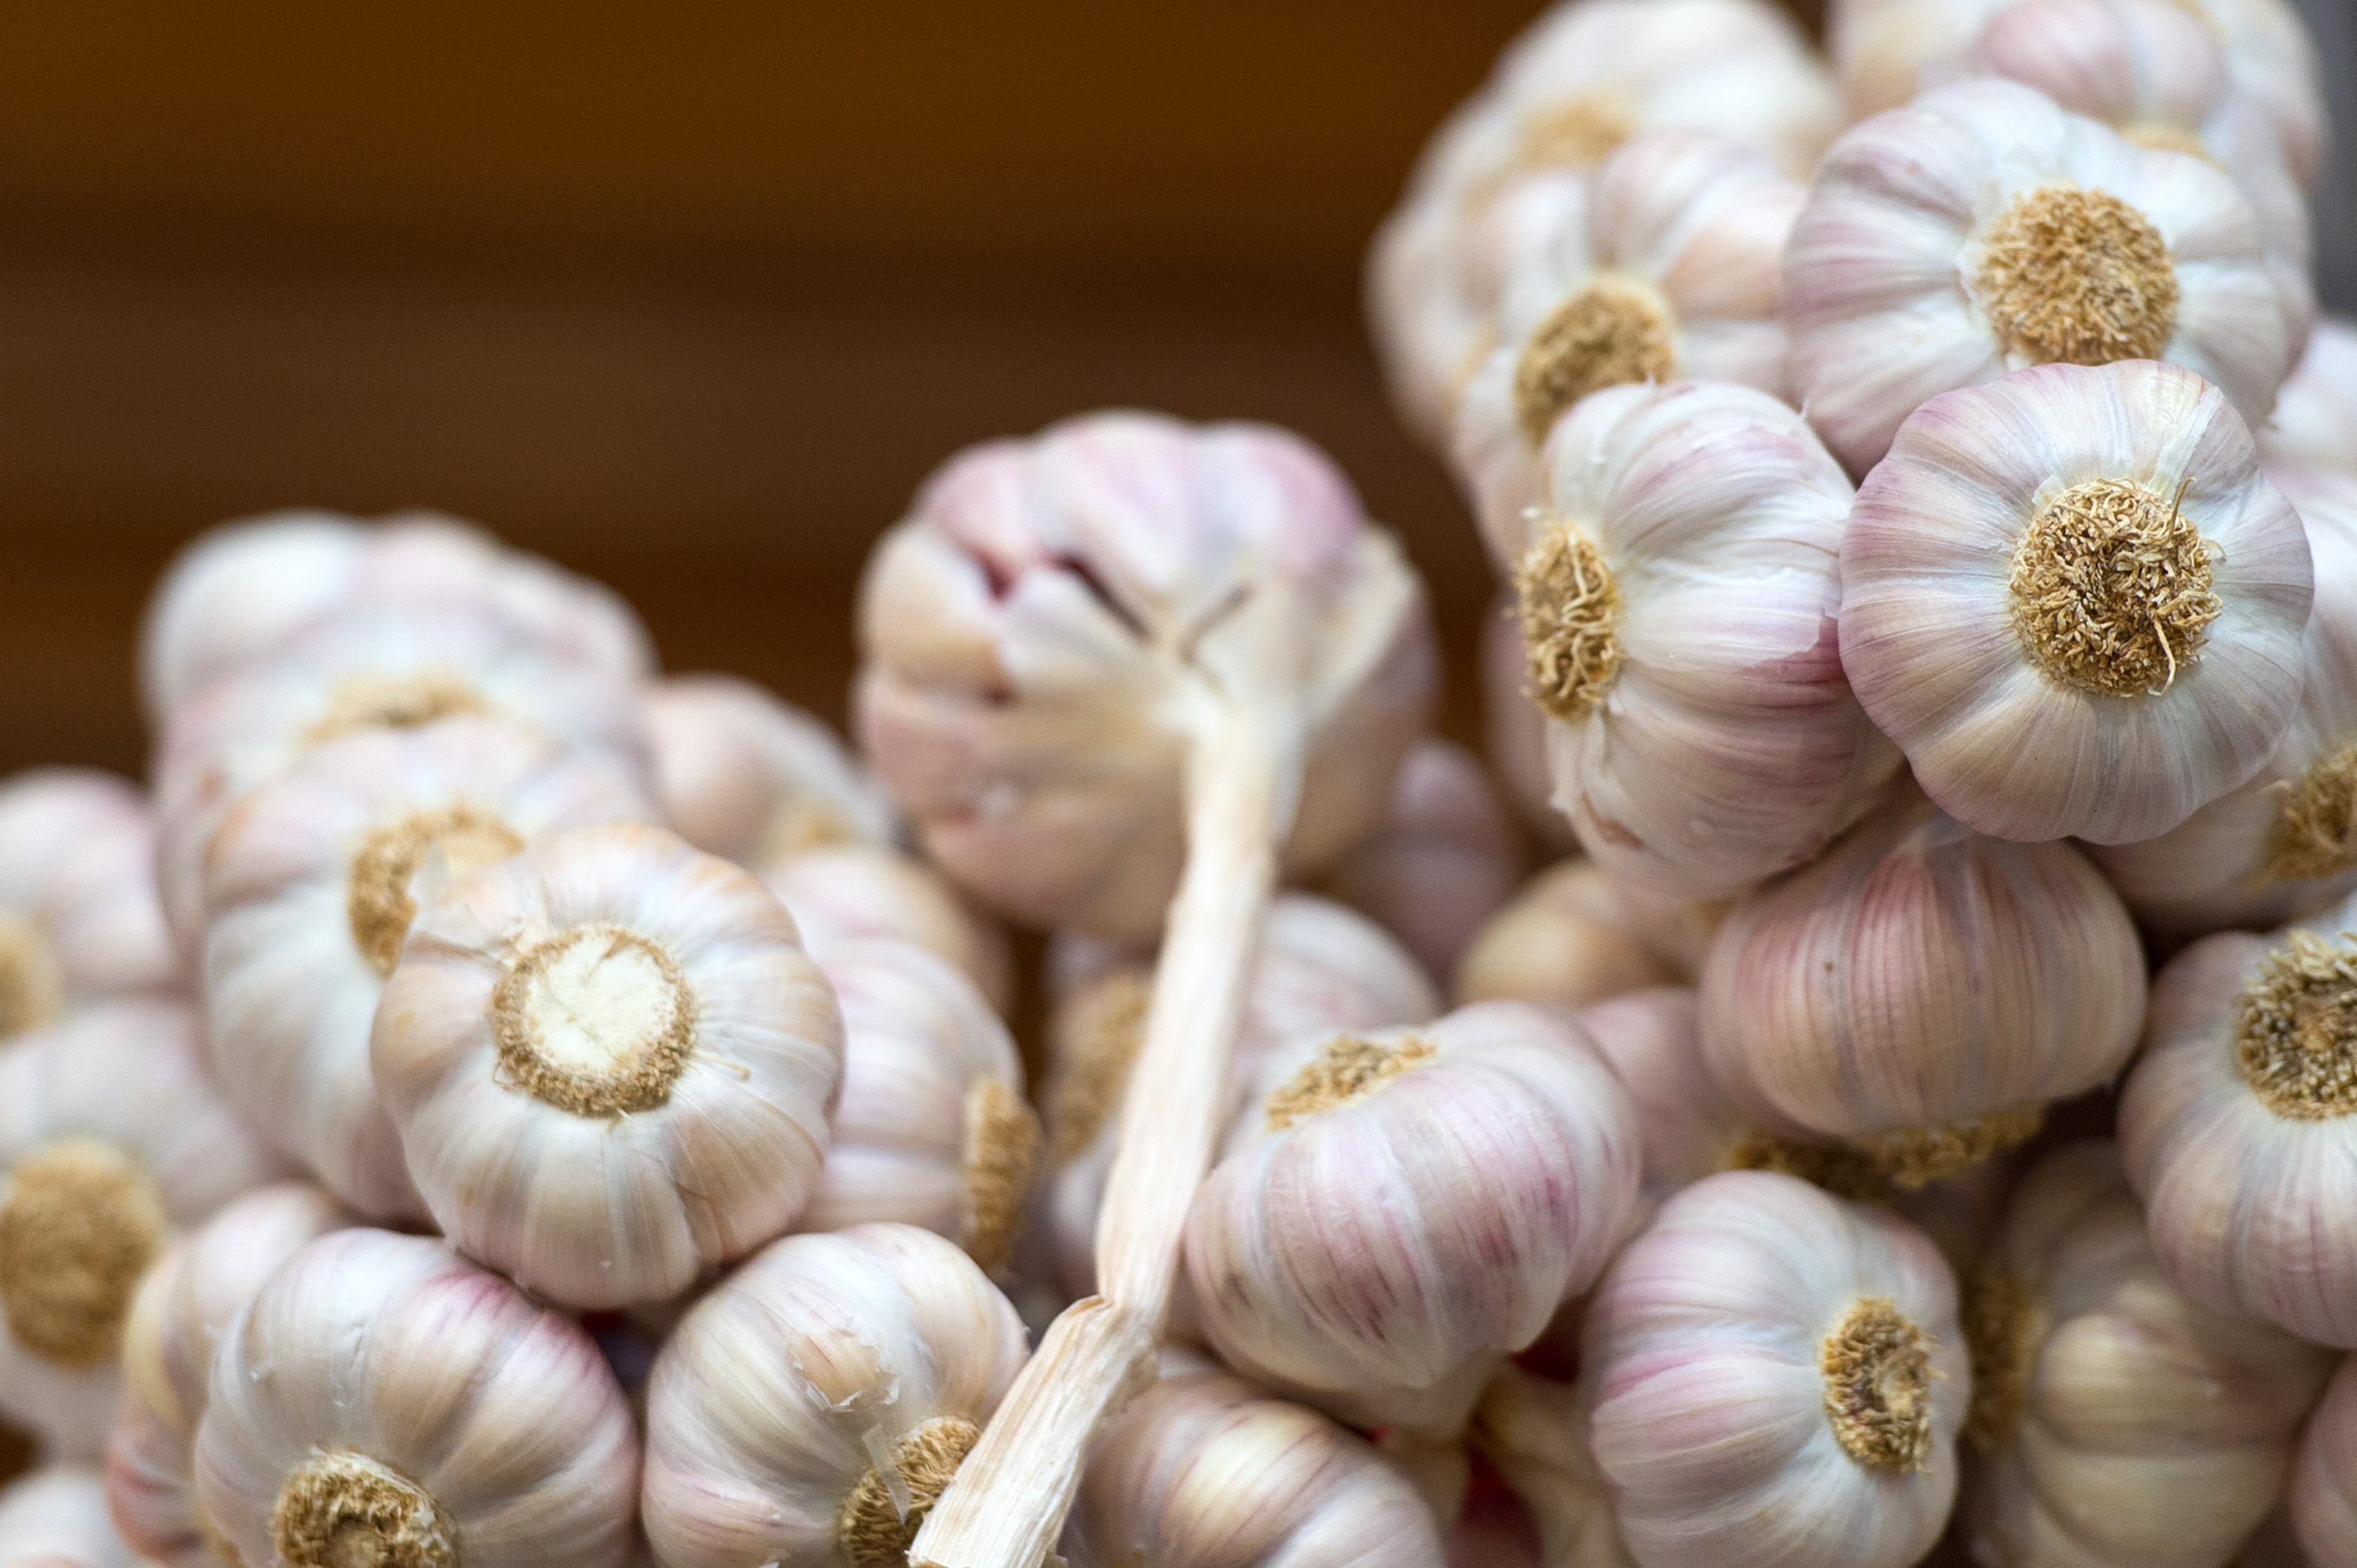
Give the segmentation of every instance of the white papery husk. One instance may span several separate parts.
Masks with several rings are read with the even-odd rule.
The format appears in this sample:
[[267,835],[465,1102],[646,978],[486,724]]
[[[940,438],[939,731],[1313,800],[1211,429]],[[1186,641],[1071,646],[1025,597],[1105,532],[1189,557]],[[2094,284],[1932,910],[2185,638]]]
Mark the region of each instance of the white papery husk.
[[657,792],[667,825],[698,847],[754,868],[801,851],[842,843],[892,845],[899,836],[897,817],[880,789],[826,724],[749,682],[720,673],[667,677],[650,688],[645,702]]

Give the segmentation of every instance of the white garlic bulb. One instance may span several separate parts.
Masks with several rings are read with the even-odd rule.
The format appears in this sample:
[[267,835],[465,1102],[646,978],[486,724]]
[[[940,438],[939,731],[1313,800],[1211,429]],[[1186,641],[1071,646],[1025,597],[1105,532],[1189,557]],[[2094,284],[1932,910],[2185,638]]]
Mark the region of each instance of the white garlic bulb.
[[145,800],[129,782],[95,770],[42,769],[18,774],[0,786],[0,1042],[59,1018],[70,1005],[129,993],[170,991],[178,986],[177,960],[163,925],[154,875],[154,829]]
[[769,1562],[839,1568],[888,1568],[907,1562],[909,1540],[991,1416],[1027,1356],[1022,1325],[1008,1303],[955,1245],[929,1232],[899,1225],[871,1225],[836,1233],[791,1237],[766,1248],[697,1304],[662,1348],[650,1386],[642,1519],[662,1568],[750,1568]]
[[648,691],[647,720],[657,788],[667,824],[695,846],[752,867],[816,846],[849,842],[889,845],[899,828],[889,801],[825,724],[751,682],[722,674],[671,676]]
[[1707,939],[1706,929],[1689,953],[1669,949],[1632,908],[1628,887],[1615,882],[1594,862],[1577,856],[1541,871],[1483,927],[1461,960],[1450,991],[1458,1004],[1512,999],[1575,1011],[1613,996],[1691,979]]
[[1901,424],[1930,399],[2030,366],[2167,359],[2217,384],[2246,423],[2263,423],[2297,354],[2293,305],[2278,294],[2255,212],[2230,177],[2199,157],[2140,146],[2016,83],[1982,79],[1947,87],[1850,130],[1825,156],[1784,254],[1783,299],[1796,391],[1827,445],[1857,475],[1879,463]]
[[1003,1015],[1012,1006],[1015,991],[1015,965],[1007,934],[998,922],[966,900],[932,865],[879,843],[845,843],[810,848],[753,867],[794,917],[806,950],[818,955],[839,944],[878,938],[909,942],[931,952],[964,973]]
[[1596,1466],[1579,1386],[1545,1380],[1511,1365],[1499,1371],[1476,1409],[1470,1440],[1498,1471],[1529,1511],[1538,1535],[1537,1563],[1543,1568],[1634,1568],[1613,1513],[1611,1490]]
[[1860,703],[1906,754],[1919,783],[1948,812],[1983,832],[2028,842],[2072,835],[2107,844],[2155,838],[2259,771],[2294,718],[2302,682],[2300,639],[2311,609],[2313,569],[2299,516],[2260,472],[2250,434],[2217,389],[2176,366],[2138,361],[2092,368],[2052,364],[1934,399],[1913,415],[1861,490],[1842,544],[1841,658]]
[[791,917],[751,874],[649,825],[614,822],[551,833],[512,858],[479,868],[421,908],[375,1015],[371,1065],[418,1189],[443,1231],[464,1251],[553,1299],[585,1307],[651,1302],[680,1293],[706,1267],[746,1254],[791,1224],[815,1189],[842,1073],[842,1027],[830,987],[800,946]]
[[1274,1397],[1221,1371],[1168,1376],[1125,1408],[1097,1443],[1089,1458],[1062,1551],[1076,1568],[1119,1568],[1140,1562],[1164,1568],[1433,1568],[1442,1561],[1439,1526],[1408,1477],[1365,1441],[1314,1412]]
[[1545,485],[1512,549],[1534,699],[1547,711],[1555,800],[1595,861],[1612,875],[1666,894],[1726,897],[1808,859],[1871,805],[1898,763],[1851,696],[1834,634],[1843,532],[1852,501],[1850,485],[1799,414],[1757,390],[1690,381],[1664,387],[1617,386],[1588,397],[1553,430],[1541,460]]
[[549,740],[498,721],[459,716],[411,731],[365,730],[312,748],[283,777],[238,799],[212,835],[206,859],[205,1001],[215,1064],[225,1087],[267,1139],[314,1172],[341,1199],[370,1219],[425,1217],[370,1069],[370,1031],[385,980],[394,969],[416,911],[418,883],[433,856],[453,875],[507,857],[545,832],[583,823],[651,818],[654,810],[634,777],[599,752],[569,753]]
[[109,1519],[105,1496],[97,1474],[75,1466],[52,1466],[15,1480],[0,1490],[0,1568],[147,1568],[145,1560],[124,1542]]
[[1983,1562],[2115,1565],[2119,1568],[2218,1568],[2268,1512],[2281,1489],[2299,1425],[2332,1368],[2327,1354],[2265,1324],[2205,1310],[2181,1297],[2163,1275],[2114,1144],[2104,1139],[2071,1144],[2047,1156],[2023,1180],[1990,1254],[1966,1285],[1963,1320],[1973,1354],[1973,1399],[1964,1432],[1983,1463],[1968,1468],[1960,1515]]
[[1536,1338],[1562,1303],[1586,1288],[1627,1232],[1637,1200],[1641,1160],[1634,1109],[1609,1068],[1571,1022],[1519,1003],[1494,1003],[1464,1009],[1427,1025],[1311,1037],[1275,1055],[1263,1070],[1259,1093],[1232,1125],[1227,1153],[1196,1197],[1186,1233],[1186,1266],[1203,1330],[1224,1360],[1247,1375],[1359,1425],[1397,1425],[1444,1438],[1456,1434],[1496,1365]]
[[818,959],[841,1010],[845,1046],[842,1090],[817,1189],[795,1224],[800,1230],[835,1230],[867,1222],[894,1221],[922,1227],[956,1241],[986,1271],[1006,1263],[1021,1226],[1041,1141],[1038,1120],[1023,1098],[1022,1064],[1006,1027],[966,978],[931,953],[904,942],[869,939],[823,950]]
[[202,1220],[228,1200],[281,1173],[209,1079],[195,1018],[184,1006],[139,1000],[98,1005],[24,1038],[0,1058],[0,1408],[70,1459],[95,1456],[114,1415],[122,1332],[139,1279],[177,1230]]
[[2304,469],[2357,475],[2357,324],[2328,317],[2318,324],[2303,357],[2283,388],[2271,423],[2257,433],[2261,456],[2270,469]]
[[2334,1375],[2300,1439],[2288,1489],[2288,1514],[2298,1542],[2312,1563],[2330,1566],[2357,1562],[2357,1358],[2346,1358]]
[[622,1391],[591,1338],[575,1323],[456,1255],[441,1241],[358,1228],[311,1241],[275,1272],[221,1338],[195,1453],[199,1504],[243,1563],[313,1568],[378,1563],[409,1568],[620,1568],[630,1552],[641,1446]]
[[1586,1346],[1590,1439],[1597,1466],[1615,1492],[1618,1521],[1630,1556],[1643,1568],[1904,1568],[1927,1553],[1945,1524],[1957,1483],[1956,1441],[1973,1387],[1951,1272],[1929,1240],[1879,1209],[1841,1201],[1791,1176],[1747,1171],[1715,1176],[1680,1193],[1611,1265],[1588,1308]]

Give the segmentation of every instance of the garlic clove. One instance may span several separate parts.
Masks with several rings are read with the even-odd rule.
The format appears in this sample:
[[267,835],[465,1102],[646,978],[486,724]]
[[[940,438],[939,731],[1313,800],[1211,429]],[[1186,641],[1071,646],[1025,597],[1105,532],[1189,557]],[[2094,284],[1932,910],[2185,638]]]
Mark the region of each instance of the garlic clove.
[[2308,470],[2357,475],[2357,324],[2330,318],[2319,322],[2305,354],[2285,385],[2271,423],[2256,433],[2262,456],[2270,470]]
[[892,844],[899,830],[889,801],[826,725],[751,682],[724,674],[673,676],[652,686],[645,701],[656,784],[666,823],[695,846],[754,868],[804,850],[844,843]]
[[1012,1006],[1015,990],[1014,961],[1007,934],[997,922],[967,901],[932,865],[878,843],[840,843],[809,848],[752,867],[793,915],[806,948],[816,954],[838,944],[877,938],[905,941],[924,949],[963,972],[1003,1015]]
[[1482,928],[1457,969],[1451,993],[1459,1004],[1513,999],[1575,1011],[1612,997],[1689,978],[1691,972],[1641,926],[1622,887],[1592,861],[1575,857],[1539,873]]
[[17,775],[0,785],[0,1040],[55,1021],[72,1004],[133,993],[170,992],[179,987],[177,960],[164,928],[154,875],[154,826],[145,801],[129,782],[96,770],[39,769]]
[[143,1568],[145,1561],[125,1542],[110,1520],[100,1478],[93,1471],[74,1465],[53,1465],[16,1479],[0,1490],[0,1563],[8,1568]]

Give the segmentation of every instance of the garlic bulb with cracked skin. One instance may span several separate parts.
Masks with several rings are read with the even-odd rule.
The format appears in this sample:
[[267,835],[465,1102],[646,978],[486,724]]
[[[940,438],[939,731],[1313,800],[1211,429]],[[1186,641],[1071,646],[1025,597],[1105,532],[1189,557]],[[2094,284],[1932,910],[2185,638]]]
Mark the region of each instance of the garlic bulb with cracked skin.
[[2357,323],[2329,317],[2319,322],[2304,356],[2284,386],[2271,422],[2256,433],[2262,459],[2272,471],[2290,469],[2357,476]]
[[440,1240],[354,1228],[312,1240],[277,1269],[220,1339],[195,1453],[199,1506],[244,1563],[322,1568],[365,1563],[430,1568],[622,1568],[635,1542],[632,1518],[641,1447],[623,1391],[587,1332],[501,1279],[462,1260]]
[[1445,1439],[1457,1434],[1495,1367],[1538,1337],[1559,1305],[1586,1288],[1626,1234],[1636,1208],[1641,1159],[1634,1108],[1611,1070],[1574,1023],[1524,1004],[1501,1002],[1465,1008],[1427,1025],[1308,1037],[1273,1056],[1230,1133],[1225,1155],[1197,1195],[1187,1226],[1185,1261],[1197,1312],[1210,1343],[1238,1371],[1355,1424],[1395,1426]]
[[646,1530],[663,1568],[755,1568],[773,1563],[845,1568],[884,1568],[901,1563],[924,1513],[945,1487],[1027,1358],[1023,1326],[1007,1301],[951,1241],[906,1225],[871,1225],[836,1233],[790,1237],[765,1249],[694,1305],[663,1346],[650,1383],[642,1509]]
[[1964,1431],[1979,1464],[1968,1466],[1959,1519],[1982,1562],[2126,1568],[2220,1568],[2276,1503],[2301,1423],[2332,1370],[2329,1354],[2270,1326],[2195,1305],[2169,1283],[2152,1250],[2145,1218],[2109,1139],[2071,1144],[2046,1155],[2023,1179],[1990,1253],[1964,1287],[1964,1324],[1973,1351],[1974,1399]]
[[46,768],[18,773],[0,785],[0,1042],[58,1019],[77,1004],[128,994],[169,993],[179,986],[177,960],[163,923],[154,874],[154,824],[145,801],[131,782],[98,770]]
[[890,845],[898,836],[898,822],[888,799],[826,724],[748,681],[719,673],[667,677],[649,689],[645,705],[656,787],[667,825],[695,846],[754,868],[803,850],[843,843]]
[[1889,454],[1862,487],[1841,546],[1840,656],[1860,703],[1905,753],[1921,787],[1952,814],[1982,832],[2027,842],[2072,836],[2109,844],[2155,838],[2261,770],[2294,720],[2303,682],[2301,639],[2310,614],[2315,577],[2300,517],[2259,469],[2250,433],[2217,389],[2177,367],[2138,360],[2096,368],[2047,365],[1933,399],[1908,419]]
[[2264,423],[2297,354],[2292,306],[2277,290],[2255,211],[2228,177],[2199,156],[2140,146],[2012,81],[1981,80],[1955,84],[1854,128],[1826,155],[1783,255],[1783,312],[1792,340],[1794,389],[1828,446],[1857,475],[1880,463],[1903,423],[1930,400],[2033,366],[2167,360],[2214,382],[2249,424]]
[[800,944],[792,918],[753,875],[651,825],[610,823],[560,831],[468,875],[423,906],[376,1012],[370,1060],[416,1185],[436,1223],[459,1249],[554,1300],[586,1308],[654,1302],[680,1293],[708,1267],[746,1255],[791,1225],[816,1189],[842,1075],[842,1026],[831,988]]
[[883,844],[845,843],[808,848],[752,867],[795,918],[806,949],[816,955],[839,943],[880,939],[907,941],[931,951],[963,972],[1003,1015],[1012,1007],[1016,987],[1014,961],[1006,929],[962,896],[933,865]]
[[1923,1557],[1945,1526],[1957,1482],[1956,1438],[1972,1392],[1972,1373],[1957,1319],[1954,1279],[1931,1241],[1900,1219],[1778,1173],[1742,1170],[1712,1176],[1678,1195],[1610,1266],[1587,1309],[1585,1357],[1593,1458],[1611,1488],[1625,1549],[1641,1568],[1901,1568]]
[[2357,1358],[2344,1358],[2300,1437],[2287,1493],[2288,1515],[2298,1543],[2315,1565],[2334,1565],[2357,1562]]
[[1616,882],[1592,861],[1576,856],[1538,872],[1478,933],[1456,971],[1450,993],[1459,1004],[1511,999],[1575,1011],[1618,995],[1690,980],[1707,944],[1707,922],[1690,900],[1697,936],[1689,951],[1682,932],[1649,917],[1661,912],[1640,908],[1636,890]]
[[54,1465],[17,1478],[0,1489],[0,1568],[151,1568],[146,1560],[124,1541],[109,1519],[103,1488],[96,1473],[75,1465]]

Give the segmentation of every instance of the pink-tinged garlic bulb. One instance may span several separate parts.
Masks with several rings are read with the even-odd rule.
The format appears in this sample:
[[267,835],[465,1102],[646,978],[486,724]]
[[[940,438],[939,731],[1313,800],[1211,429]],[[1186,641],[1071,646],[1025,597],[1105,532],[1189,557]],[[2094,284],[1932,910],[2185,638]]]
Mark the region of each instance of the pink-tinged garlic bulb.
[[2300,1424],[2332,1369],[2329,1355],[2265,1324],[2206,1310],[2184,1299],[2166,1280],[2114,1145],[2104,1140],[2071,1144],[2045,1157],[2022,1182],[1990,1254],[1966,1284],[1962,1319],[1973,1356],[1973,1397],[1964,1433],[1983,1463],[1968,1469],[1961,1516],[1980,1561],[2138,1568],[2219,1568],[2275,1505]]
[[1495,1467],[1530,1513],[1538,1533],[1538,1563],[1544,1568],[1636,1568],[1620,1537],[1609,1487],[1596,1466],[1578,1385],[1544,1380],[1510,1365],[1500,1369],[1476,1409],[1469,1440]]
[[2303,358],[2282,390],[2272,422],[2258,433],[2260,453],[2268,468],[2357,475],[2357,325],[2333,317],[2319,321]]
[[840,944],[879,939],[905,941],[928,950],[963,972],[1003,1015],[1013,1005],[1016,967],[1007,933],[994,918],[974,907],[933,866],[882,844],[848,843],[810,848],[753,868],[793,915],[807,950],[818,955]]
[[1665,931],[1633,907],[1632,889],[1613,880],[1595,863],[1577,856],[1541,871],[1484,926],[1468,949],[1455,974],[1451,994],[1460,1004],[1512,999],[1575,1011],[1620,994],[1693,979],[1715,923],[1706,906],[1680,900],[1695,929],[1690,943],[1681,932]]
[[870,939],[823,951],[818,958],[841,1009],[845,1045],[843,1085],[819,1185],[796,1227],[825,1232],[881,1220],[916,1225],[955,1240],[986,1271],[1006,1263],[1021,1226],[1041,1142],[1039,1122],[1023,1097],[1022,1064],[1007,1030],[968,979],[931,954],[904,942]]
[[1956,84],[1852,129],[1826,156],[1784,254],[1783,302],[1796,391],[1827,446],[1858,475],[1875,467],[1910,415],[1932,398],[2031,366],[2167,359],[2216,383],[2247,423],[2263,423],[2297,354],[2290,305],[2279,294],[2252,204],[2219,168],[2181,152],[2144,148],[2014,82],[1986,79]]
[[2066,843],[2018,844],[1974,834],[1910,789],[1859,826],[1818,864],[1771,885],[1735,906],[1716,938],[1702,976],[1702,1026],[1706,1054],[1723,1083],[1741,1086],[1800,1126],[1858,1146],[1903,1186],[1953,1175],[2029,1137],[2050,1103],[2102,1084],[2129,1059],[2146,1011],[2146,961],[2122,904],[2083,856]]
[[307,1244],[276,1271],[220,1340],[195,1456],[199,1506],[244,1563],[317,1568],[374,1563],[409,1568],[621,1568],[635,1541],[631,1513],[640,1473],[640,1444],[623,1392],[589,1336],[572,1321],[431,1240],[362,1229],[339,1231]]
[[1314,1412],[1275,1397],[1222,1371],[1168,1376],[1129,1406],[1098,1442],[1090,1457],[1062,1552],[1076,1568],[1121,1568],[1138,1562],[1176,1568],[1430,1568],[1442,1561],[1439,1525],[1407,1476],[1364,1440]]
[[2190,937],[2229,927],[2266,928],[2357,892],[2357,477],[2281,475],[2304,527],[2312,558],[2316,594],[2303,644],[2304,680],[2290,725],[2260,771],[2155,840],[2113,846],[2091,846],[2088,852],[2145,926],[2167,937]]
[[560,831],[460,880],[420,910],[376,1012],[371,1065],[418,1189],[439,1227],[461,1251],[554,1300],[584,1308],[655,1302],[683,1291],[704,1269],[747,1254],[792,1224],[816,1189],[843,1069],[842,1024],[829,985],[799,943],[792,918],[752,875],[650,825],[610,823]]
[[2298,514],[2260,472],[2249,432],[2216,388],[2177,367],[2142,361],[2095,368],[2050,365],[1933,399],[1907,421],[1889,456],[1863,485],[1841,547],[1840,656],[1865,711],[1904,750],[1920,785],[1949,812],[1982,832],[2030,842],[2071,835],[2107,844],[2155,838],[2258,772],[2294,721],[2302,685],[2301,639],[2314,595],[2309,547]]
[[1575,1024],[1525,1004],[1497,1002],[1460,1010],[1429,1025],[1313,1036],[1275,1055],[1231,1132],[1226,1155],[1197,1195],[1185,1238],[1188,1273],[1203,1329],[1224,1360],[1254,1379],[1359,1425],[1397,1425],[1444,1438],[1458,1432],[1495,1367],[1536,1338],[1561,1303],[1588,1285],[1626,1233],[1636,1205],[1641,1161],[1634,1110],[1612,1072]]
[[0,1409],[69,1459],[95,1457],[114,1415],[123,1332],[139,1279],[178,1230],[200,1222],[235,1196],[281,1174],[209,1079],[195,1018],[184,1006],[143,1001],[101,1004],[22,1039],[0,1058]]
[[0,1488],[0,1568],[150,1568],[144,1558],[124,1541],[109,1519],[103,1487],[94,1471],[62,1464],[36,1471]]
[[936,1235],[902,1225],[868,1225],[839,1233],[791,1237],[768,1247],[697,1304],[662,1348],[650,1384],[643,1520],[658,1558],[668,1568],[750,1568],[767,1563],[872,1568],[904,1563],[918,1527],[966,1455],[1027,1357],[1022,1326],[1013,1308],[962,1251]]
[[154,827],[145,801],[133,785],[113,775],[92,770],[41,769],[17,775],[0,785],[0,1042],[54,1021],[76,1004],[129,993],[169,991],[178,985],[177,961],[163,924],[154,875]]
[[888,799],[825,724],[748,682],[723,674],[668,677],[647,694],[647,721],[658,791],[667,824],[695,846],[754,868],[813,847],[845,843],[890,845],[899,826]]
[[1843,529],[1853,499],[1849,483],[1800,416],[1762,392],[1691,381],[1665,387],[1617,386],[1586,399],[1553,430],[1541,460],[1544,488],[1512,544],[1533,697],[1547,713],[1555,799],[1595,862],[1618,878],[1684,897],[1726,897],[1811,858],[1871,804],[1898,763],[1851,696],[1835,635]]
[[2357,1358],[2344,1359],[2300,1437],[2288,1490],[2288,1515],[2298,1543],[2313,1564],[2334,1565],[2357,1562]]
[[1562,855],[1577,849],[1578,842],[1563,815],[1553,808],[1545,712],[1530,699],[1529,661],[1522,635],[1517,598],[1510,585],[1502,589],[1485,618],[1480,653],[1483,725],[1488,760],[1526,837],[1545,856]]
[[1497,316],[1497,344],[1468,381],[1458,407],[1452,450],[1498,564],[1511,571],[1526,545],[1524,512],[1546,500],[1541,454],[1557,421],[1583,398],[1609,386],[1695,380],[1737,383],[1781,397],[1787,385],[1785,332],[1777,313],[1780,256],[1805,194],[1762,153],[1739,142],[1687,132],[1663,132],[1631,139],[1601,166],[1587,199],[1555,229],[1532,236],[1527,252],[1514,258]]
[[380,1102],[370,1064],[370,1034],[379,999],[406,941],[423,884],[507,858],[545,833],[577,824],[651,818],[653,807],[634,777],[600,752],[568,752],[544,738],[498,721],[459,716],[410,731],[368,729],[309,750],[285,776],[238,799],[212,836],[206,860],[205,1003],[215,1066],[225,1087],[264,1138],[313,1172],[339,1197],[366,1218],[425,1218],[391,1121]]
[[1972,1394],[1972,1372],[1958,1320],[1954,1279],[1929,1239],[1878,1209],[1837,1199],[1796,1178],[1770,1172],[1728,1172],[1685,1189],[1612,1264],[1587,1311],[1586,1349],[1593,1458],[1615,1493],[1618,1521],[1628,1553],[1642,1568],[1902,1568],[1921,1559],[1943,1531],[1958,1481],[1955,1440]]

